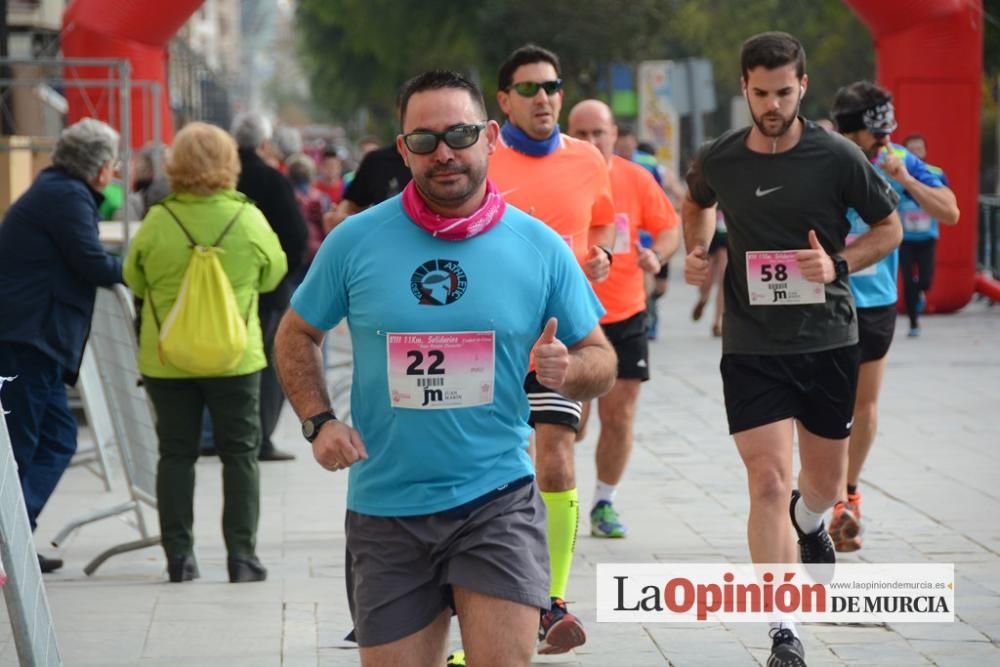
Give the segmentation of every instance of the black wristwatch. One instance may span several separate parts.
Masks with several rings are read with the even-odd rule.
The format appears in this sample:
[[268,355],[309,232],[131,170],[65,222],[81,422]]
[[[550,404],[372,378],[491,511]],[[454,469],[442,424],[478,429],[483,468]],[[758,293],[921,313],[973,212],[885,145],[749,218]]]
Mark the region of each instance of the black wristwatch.
[[614,256],[612,249],[608,247],[603,245],[597,246],[606,254],[608,259],[609,265],[613,264],[613,260]]
[[318,434],[322,425],[327,422],[336,420],[335,412],[329,410],[304,420],[301,425],[302,436],[310,443],[314,441]]
[[849,266],[847,260],[838,254],[830,256],[833,262],[837,279],[847,280],[850,272]]

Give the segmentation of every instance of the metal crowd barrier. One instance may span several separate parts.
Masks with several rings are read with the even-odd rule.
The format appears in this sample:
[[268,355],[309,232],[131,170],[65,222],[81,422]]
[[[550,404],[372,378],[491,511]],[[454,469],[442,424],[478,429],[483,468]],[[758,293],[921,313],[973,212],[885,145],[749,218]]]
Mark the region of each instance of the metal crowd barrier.
[[[102,480],[106,491],[112,491],[111,454],[114,444],[114,432],[110,413],[93,354],[88,346],[84,351],[80,370],[80,374],[75,393],[79,395],[79,406],[85,414],[87,423],[93,437],[93,445],[83,449],[78,449],[71,462],[70,466],[82,466]],[[76,402],[71,399],[71,407]]]
[[156,510],[156,475],[158,448],[153,413],[141,383],[137,363],[138,349],[133,322],[135,317],[131,296],[127,289],[119,285],[112,289],[102,288],[98,289],[89,343],[106,400],[130,498],[128,502],[86,515],[68,524],[53,540],[53,545],[58,546],[77,528],[102,519],[132,512],[141,539],[110,547],[93,559],[83,570],[88,575],[93,574],[100,565],[111,556],[160,544],[159,535],[149,535],[143,514],[142,504]]
[[[22,667],[54,667],[63,665],[33,540],[3,409],[0,404],[0,589],[3,593],[12,630],[19,662]],[[0,378],[1,387],[7,378]]]
[[979,240],[977,254],[977,263],[980,271],[989,273],[995,280],[1000,280],[1000,195],[980,195],[979,200]]

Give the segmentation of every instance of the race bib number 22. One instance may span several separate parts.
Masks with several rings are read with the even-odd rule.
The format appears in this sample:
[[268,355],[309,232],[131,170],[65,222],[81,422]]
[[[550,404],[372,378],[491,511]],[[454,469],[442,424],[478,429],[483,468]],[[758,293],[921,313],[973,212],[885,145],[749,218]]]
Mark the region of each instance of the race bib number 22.
[[489,332],[396,333],[389,333],[387,337],[388,373],[390,405],[395,408],[428,409],[463,408],[492,403],[494,384],[495,333]]

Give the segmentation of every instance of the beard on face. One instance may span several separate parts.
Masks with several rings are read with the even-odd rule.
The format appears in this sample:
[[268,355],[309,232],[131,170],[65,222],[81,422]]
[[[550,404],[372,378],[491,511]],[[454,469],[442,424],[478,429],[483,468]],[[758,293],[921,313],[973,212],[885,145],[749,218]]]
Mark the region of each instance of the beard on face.
[[888,134],[884,136],[875,136],[872,144],[866,152],[869,159],[874,159],[883,148],[888,146],[890,142]]
[[[754,123],[760,132],[765,136],[774,139],[779,138],[785,134],[796,120],[799,112],[800,103],[796,105],[794,111],[787,117],[781,115],[780,112],[769,111],[761,116],[755,115],[748,102],[749,111]],[[780,119],[780,123],[769,128],[766,123],[767,121]]]
[[[427,200],[449,208],[460,206],[466,202],[475,194],[486,179],[487,169],[485,162],[468,164],[463,164],[450,159],[447,163],[438,163],[422,173],[414,173],[413,177],[419,190]],[[448,175],[459,176],[454,182],[445,184],[434,181],[434,176]]]

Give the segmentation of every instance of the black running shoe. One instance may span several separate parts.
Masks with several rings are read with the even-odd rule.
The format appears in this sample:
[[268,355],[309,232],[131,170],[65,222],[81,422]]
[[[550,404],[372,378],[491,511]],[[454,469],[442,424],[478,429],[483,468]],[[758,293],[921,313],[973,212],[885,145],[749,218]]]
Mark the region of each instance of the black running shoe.
[[791,630],[782,628],[771,628],[769,635],[773,641],[770,655],[766,663],[766,667],[807,667],[804,657],[804,650],[800,641]]
[[798,537],[800,559],[803,564],[826,564],[833,565],[836,561],[836,552],[832,541],[825,528],[825,524],[821,523],[820,527],[815,531],[807,534],[800,530],[795,520],[795,504],[799,501],[801,496],[797,489],[792,491],[792,496],[790,506],[790,514],[792,522]]

